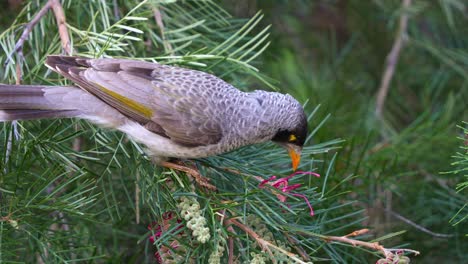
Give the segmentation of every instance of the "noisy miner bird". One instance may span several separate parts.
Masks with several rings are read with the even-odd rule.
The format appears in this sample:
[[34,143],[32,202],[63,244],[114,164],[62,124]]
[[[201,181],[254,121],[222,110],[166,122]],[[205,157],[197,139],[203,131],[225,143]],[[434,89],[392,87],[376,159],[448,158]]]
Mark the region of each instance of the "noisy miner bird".
[[48,118],[81,118],[105,127],[117,129],[127,134],[136,141],[146,145],[148,154],[164,166],[187,172],[200,181],[200,177],[193,169],[167,161],[167,158],[200,158],[228,152],[243,146],[272,140],[287,149],[292,159],[292,166],[295,171],[299,163],[301,151],[307,135],[307,118],[301,105],[291,95],[263,91],[243,92],[213,75],[199,71],[147,62],[127,59],[93,59],[81,57],[53,55],[46,58],[46,66],[75,83],[78,86],[8,85],[0,84],[0,121],[25,120]]

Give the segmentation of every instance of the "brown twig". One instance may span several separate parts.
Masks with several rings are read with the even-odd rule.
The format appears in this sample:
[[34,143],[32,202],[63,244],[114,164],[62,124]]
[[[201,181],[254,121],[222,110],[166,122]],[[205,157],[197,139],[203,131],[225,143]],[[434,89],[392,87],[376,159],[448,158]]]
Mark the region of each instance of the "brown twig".
[[405,217],[391,210],[385,210],[385,211],[394,217],[404,222],[409,225],[410,225],[419,230],[432,236],[440,238],[448,238],[453,237],[456,235],[450,234],[436,233],[424,227],[417,224]]
[[16,64],[16,79],[15,83],[16,85],[20,85],[21,84],[22,76],[22,72],[21,67],[22,61],[20,61],[20,62]]
[[20,38],[15,45],[15,47],[12,52],[8,55],[6,61],[5,60],[5,65],[7,65],[12,58],[12,57],[15,52],[20,52],[18,53],[22,54],[22,49],[24,44],[35,25],[36,25],[47,12],[52,5],[51,1],[48,1],[39,11],[30,22],[25,25],[25,28]]
[[359,236],[365,234],[369,232],[369,229],[360,229],[362,230],[358,230],[344,236],[345,237],[354,237]]
[[57,0],[49,0],[37,13],[31,21],[26,24],[24,30],[11,53],[7,57],[5,64],[6,66],[12,58],[13,54],[17,51],[22,56],[22,50],[25,42],[28,38],[32,30],[35,26],[50,9],[52,9],[57,23],[59,34],[64,52],[68,55],[71,55],[72,51],[71,52],[70,40],[67,29],[66,25],[66,21],[63,9],[61,3]]
[[300,246],[299,241],[295,238],[291,237],[290,235],[285,232],[283,234],[285,235],[289,242],[293,245],[295,249],[302,258],[303,259],[306,261],[310,261],[310,258],[306,251],[305,251],[303,247]]
[[165,52],[171,55],[173,55],[173,49],[171,45],[167,40],[165,34],[165,29],[162,17],[162,15],[158,7],[154,7],[153,10],[153,12],[156,23],[158,26],[160,30],[161,38],[163,42],[163,45],[165,49]]
[[396,66],[398,62],[400,53],[406,39],[406,34],[408,22],[409,17],[407,11],[411,4],[411,0],[402,0],[402,7],[403,13],[400,17],[398,31],[391,50],[386,59],[386,66],[382,77],[381,82],[377,95],[376,108],[375,112],[377,117],[381,118],[386,97],[388,93],[390,84],[394,74]]
[[[234,238],[231,234],[228,238],[228,264],[231,264],[235,263],[234,258]],[[222,225],[225,225],[225,221],[226,213],[225,215],[226,210],[223,210],[220,212],[215,213],[218,215],[218,219]],[[233,225],[230,225],[226,227],[227,231],[228,231],[233,234],[236,234],[236,232],[232,226]],[[224,204],[224,202],[229,203],[231,203],[227,201],[223,201]]]
[[213,185],[209,183],[209,179],[204,177],[200,174],[200,172],[193,168],[188,167],[184,165],[180,165],[172,162],[166,161],[164,161],[159,163],[161,166],[172,169],[184,172],[187,174],[185,175],[191,176],[199,185],[208,189],[208,190],[215,191],[218,189]]
[[377,242],[367,242],[359,240],[349,238],[350,235],[362,233],[365,229],[357,231],[356,231],[352,233],[345,236],[325,236],[317,235],[327,242],[339,242],[352,245],[353,246],[358,247],[363,247],[379,251],[386,257],[388,257],[395,251],[401,251],[413,253],[416,255],[420,255],[420,252],[410,249],[388,249],[383,246]]
[[293,260],[297,263],[306,264],[306,262],[305,262],[299,258],[294,254],[282,248],[277,246],[266,240],[262,238],[254,231],[249,227],[240,222],[233,218],[232,218],[224,220],[226,221],[223,222],[227,225],[233,224],[232,225],[236,226],[246,233],[255,240],[262,250],[268,252],[271,257],[273,257],[273,252],[272,254],[271,249],[278,251],[287,256]]
[[120,17],[120,13],[118,4],[117,0],[113,0],[113,8],[114,16],[117,21],[121,19]]
[[136,224],[139,224],[140,222],[140,193],[141,191],[139,185],[140,179],[140,175],[138,171],[136,173],[135,193],[135,204]]
[[54,15],[56,19],[58,30],[62,45],[62,48],[65,53],[66,54],[71,56],[72,52],[70,44],[70,40],[66,24],[66,21],[63,9],[61,3],[57,0],[50,0],[47,2],[50,2]]
[[226,219],[224,222],[225,225],[229,225],[231,224],[236,226],[242,230],[255,240],[262,250],[265,251],[269,252],[270,256],[272,253],[269,248],[270,245],[272,245],[271,243],[267,241],[262,238],[254,231],[249,227],[241,223],[232,217],[231,219]]
[[[234,238],[231,236],[229,236],[228,241],[228,249],[229,247],[228,254],[228,264],[233,264],[234,262]],[[229,231],[233,233],[234,233],[234,229],[230,226],[226,229]]]
[[372,249],[383,252],[385,255],[385,248],[377,242],[367,242],[349,238],[346,236],[325,236],[324,239],[325,241],[330,242],[334,241],[336,242],[340,242],[353,245],[354,246],[360,246]]

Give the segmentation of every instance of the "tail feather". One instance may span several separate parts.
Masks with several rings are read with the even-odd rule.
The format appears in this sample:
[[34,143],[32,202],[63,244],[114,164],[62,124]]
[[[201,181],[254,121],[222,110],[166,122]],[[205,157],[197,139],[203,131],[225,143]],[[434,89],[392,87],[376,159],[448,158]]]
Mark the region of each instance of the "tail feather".
[[80,111],[74,110],[0,110],[0,122],[10,121],[17,120],[29,120],[49,118],[68,118],[78,116],[80,113]]
[[44,92],[40,86],[9,85],[0,85],[0,109],[47,109],[50,104],[44,97]]
[[78,115],[79,111],[72,109],[64,109],[63,106],[50,101],[45,96],[46,89],[58,89],[54,87],[31,85],[8,85],[0,84],[0,122],[16,120],[26,120],[48,118],[54,118],[73,117]]
[[42,89],[45,86],[25,85],[10,85],[0,84],[0,98],[14,94],[18,96],[22,95],[27,96],[42,96],[44,93]]

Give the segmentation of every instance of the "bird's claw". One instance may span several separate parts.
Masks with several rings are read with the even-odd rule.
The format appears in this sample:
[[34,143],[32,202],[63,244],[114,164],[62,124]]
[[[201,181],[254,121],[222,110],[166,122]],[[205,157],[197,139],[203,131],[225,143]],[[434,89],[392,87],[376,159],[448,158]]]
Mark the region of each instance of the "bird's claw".
[[199,171],[195,169],[179,163],[179,162],[175,163],[175,162],[164,161],[159,164],[165,167],[173,169],[184,172],[189,176],[193,178],[197,184],[209,190],[214,191],[218,189],[213,185],[209,183],[209,179],[201,175]]

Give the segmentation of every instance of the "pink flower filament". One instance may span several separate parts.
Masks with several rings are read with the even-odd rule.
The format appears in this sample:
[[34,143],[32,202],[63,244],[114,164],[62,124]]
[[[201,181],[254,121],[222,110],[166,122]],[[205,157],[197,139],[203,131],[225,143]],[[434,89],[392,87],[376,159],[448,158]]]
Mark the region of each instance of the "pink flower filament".
[[[320,175],[314,172],[296,171],[298,172],[293,173],[286,177],[281,178],[277,180],[277,176],[274,175],[269,178],[264,180],[260,182],[259,187],[262,188],[266,184],[268,184],[279,190],[284,193],[288,193],[293,196],[303,198],[308,206],[310,210],[310,215],[314,217],[314,211],[307,197],[303,194],[297,193],[293,193],[292,191],[302,186],[302,184],[295,184],[289,185],[289,180],[297,175],[311,175],[316,177],[320,177]],[[287,197],[278,193],[277,198],[282,202],[286,202]]]

